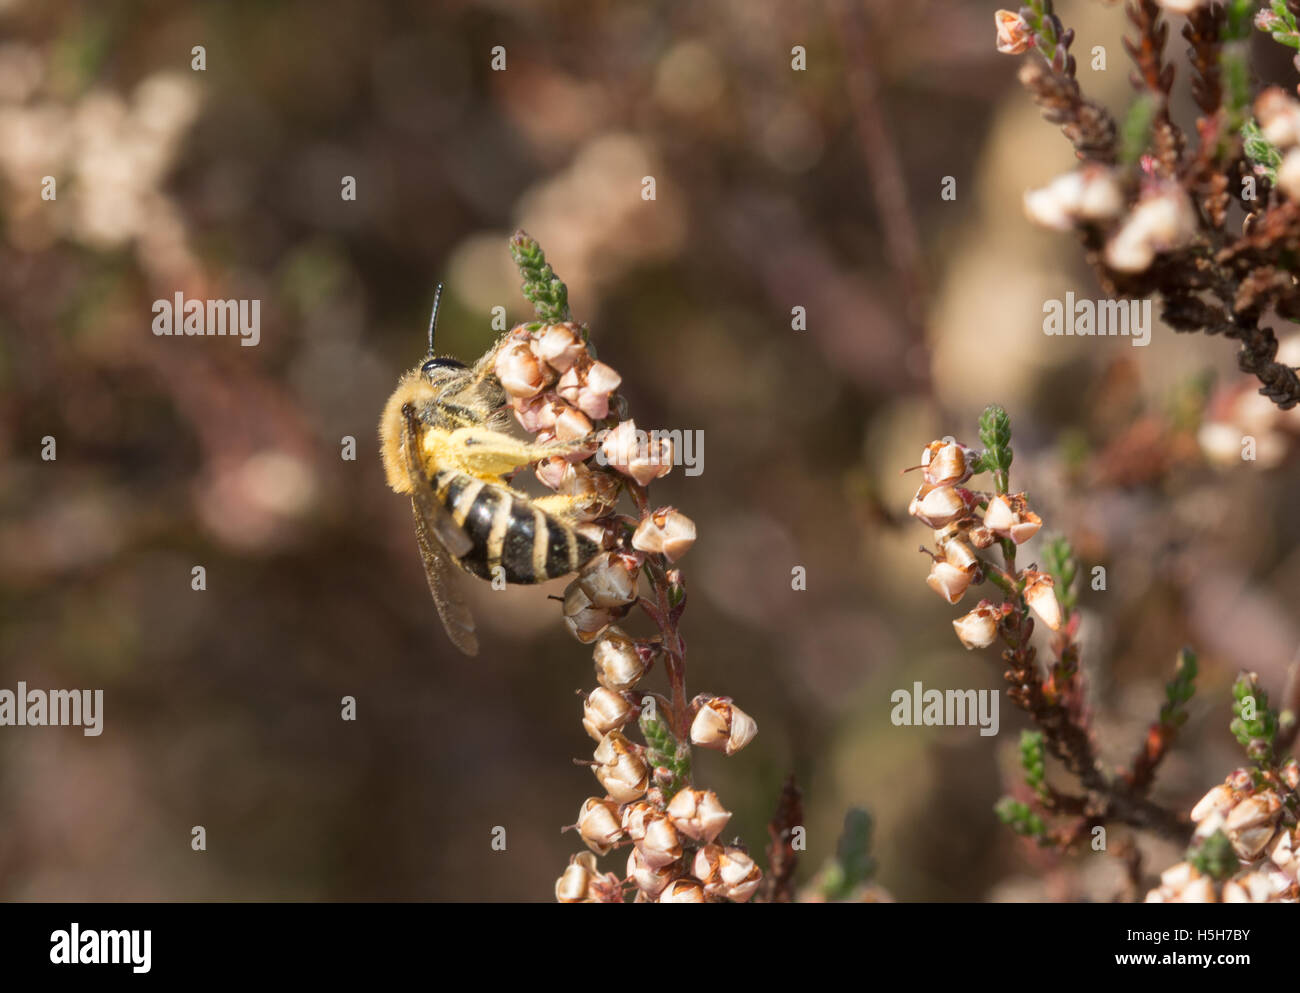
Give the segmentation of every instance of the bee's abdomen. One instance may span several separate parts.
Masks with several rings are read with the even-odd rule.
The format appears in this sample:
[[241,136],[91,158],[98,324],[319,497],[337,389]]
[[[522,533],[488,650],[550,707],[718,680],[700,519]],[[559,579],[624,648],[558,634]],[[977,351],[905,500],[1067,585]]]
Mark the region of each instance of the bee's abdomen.
[[508,583],[533,584],[574,572],[599,550],[594,542],[573,530],[569,525],[541,511],[530,503],[505,489],[453,470],[444,470],[435,476],[434,483],[438,496],[472,541],[472,549],[458,560],[467,571],[486,579],[492,579],[496,567],[500,566]]

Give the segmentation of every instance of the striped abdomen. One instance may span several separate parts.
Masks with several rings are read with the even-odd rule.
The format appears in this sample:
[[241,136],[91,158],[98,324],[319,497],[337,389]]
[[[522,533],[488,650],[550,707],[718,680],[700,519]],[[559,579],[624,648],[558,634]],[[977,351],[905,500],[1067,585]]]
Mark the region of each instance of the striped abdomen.
[[433,482],[437,497],[473,542],[471,550],[457,561],[468,571],[484,579],[492,579],[495,567],[502,566],[507,583],[533,584],[574,572],[599,550],[596,544],[565,523],[543,512],[509,491],[458,471],[449,469],[436,472]]

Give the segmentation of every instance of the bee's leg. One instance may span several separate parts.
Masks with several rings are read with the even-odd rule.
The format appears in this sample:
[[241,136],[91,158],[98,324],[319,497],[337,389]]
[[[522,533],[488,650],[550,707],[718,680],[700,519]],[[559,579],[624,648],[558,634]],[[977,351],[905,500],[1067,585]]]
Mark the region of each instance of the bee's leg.
[[590,495],[579,496],[559,494],[548,494],[544,496],[536,497],[530,499],[533,505],[550,516],[572,523],[578,521],[582,513],[587,510],[592,499]]
[[442,457],[453,462],[464,471],[482,478],[492,479],[534,462],[556,455],[570,455],[593,447],[595,440],[592,436],[574,441],[539,444],[522,441],[504,433],[482,428],[462,428],[449,433],[443,446]]

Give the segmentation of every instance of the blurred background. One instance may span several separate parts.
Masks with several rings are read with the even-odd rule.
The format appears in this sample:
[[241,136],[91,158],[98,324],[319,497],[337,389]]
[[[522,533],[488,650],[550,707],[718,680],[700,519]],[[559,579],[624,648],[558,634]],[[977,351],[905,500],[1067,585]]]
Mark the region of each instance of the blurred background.
[[[952,634],[953,609],[925,588],[927,531],[905,517],[922,446],[947,433],[971,444],[985,403],[1006,405],[1016,434],[1012,482],[1091,567],[1107,568],[1106,592],[1082,588],[1083,635],[1103,755],[1125,764],[1154,715],[1180,645],[1202,653],[1201,691],[1154,796],[1183,810],[1242,760],[1228,731],[1230,680],[1244,666],[1278,694],[1300,639],[1297,422],[1252,397],[1229,343],[1155,329],[1151,346],[1041,334],[1044,299],[1100,295],[1073,239],[1030,229],[1020,196],[1071,166],[1072,150],[1015,84],[1018,60],[994,53],[993,5],[969,2],[532,2],[179,4],[0,1],[0,687],[103,688],[103,736],[56,728],[0,729],[0,897],[11,900],[545,900],[578,840],[560,833],[595,787],[577,692],[594,686],[590,654],[564,631],[549,587],[496,592],[467,580],[484,648],[467,661],[446,641],[421,574],[407,501],[387,491],[377,453],[377,416],[399,375],[419,360],[434,283],[445,280],[439,347],[470,360],[492,344],[491,308],[528,319],[506,244],[516,225],[539,239],[642,427],[704,431],[703,475],[674,472],[651,490],[696,520],[700,539],[685,560],[689,689],[730,695],[759,721],[760,735],[740,756],[697,755],[697,778],[736,812],[730,828],[757,852],[787,773],[806,790],[805,881],[832,852],[847,806],[872,810],[879,881],[899,900],[1113,899],[1124,874],[1118,858],[1043,856],[997,823],[991,805],[1010,788],[1021,717],[1003,697],[1001,732],[891,726],[889,694],[900,687],[1001,688],[993,652],[965,652]],[[180,290],[189,298],[260,298],[261,342],[153,336],[151,304]],[[1118,109],[1128,92],[1120,7],[1064,0],[1057,9],[1085,52],[1105,45],[1109,69],[1079,71],[1089,94]],[[1142,840],[1153,872],[1176,860],[1178,848]],[[1261,47],[1261,73],[1291,79],[1290,65]],[[1261,438],[1257,462],[1239,460],[1240,434]],[[207,828],[207,852],[190,850],[192,826]],[[339,719],[343,695],[357,698],[357,721]],[[807,591],[791,591],[793,566],[807,568]],[[342,176],[356,177],[356,201],[340,198]],[[791,330],[793,307],[806,307],[807,331]],[[207,590],[191,590],[193,566],[206,567]],[[57,200],[41,199],[43,176],[57,178]]]

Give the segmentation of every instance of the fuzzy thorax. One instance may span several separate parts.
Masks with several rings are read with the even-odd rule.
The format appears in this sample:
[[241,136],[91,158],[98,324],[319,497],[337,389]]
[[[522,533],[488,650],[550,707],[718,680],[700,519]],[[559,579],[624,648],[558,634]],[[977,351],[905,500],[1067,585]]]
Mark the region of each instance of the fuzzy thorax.
[[379,428],[382,456],[388,484],[397,493],[410,493],[411,485],[402,450],[403,424],[402,410],[406,404],[410,404],[419,412],[435,400],[436,394],[434,388],[417,368],[404,375],[385,406]]

